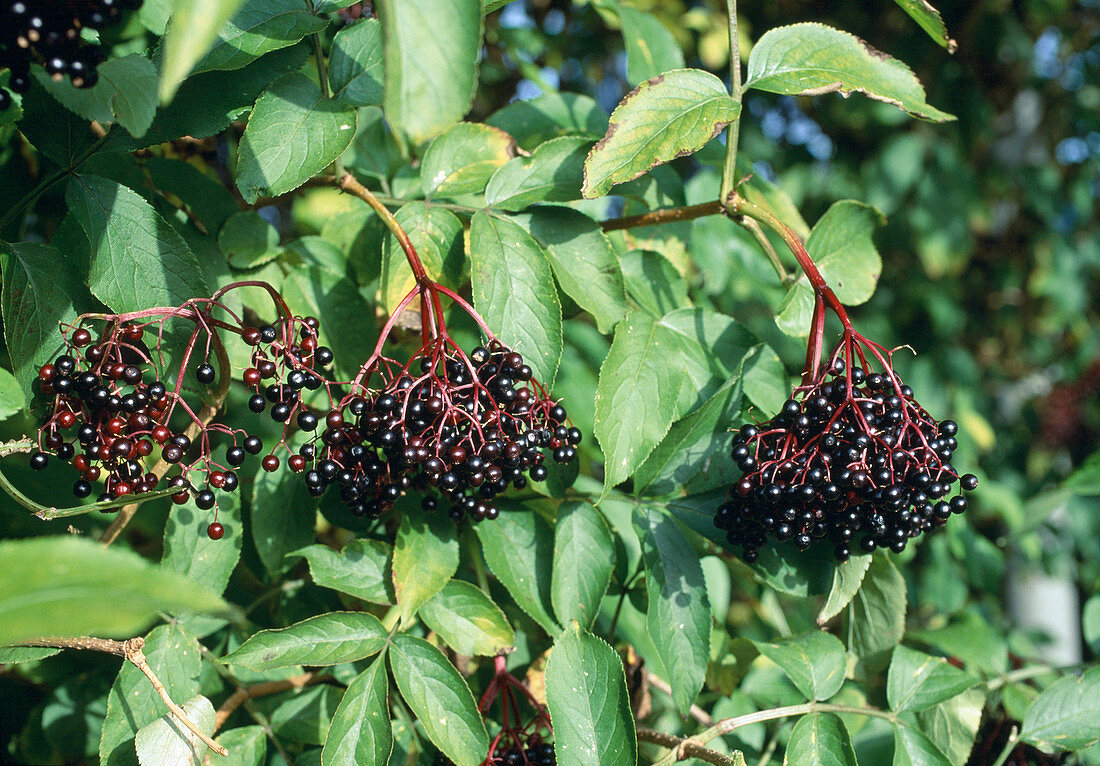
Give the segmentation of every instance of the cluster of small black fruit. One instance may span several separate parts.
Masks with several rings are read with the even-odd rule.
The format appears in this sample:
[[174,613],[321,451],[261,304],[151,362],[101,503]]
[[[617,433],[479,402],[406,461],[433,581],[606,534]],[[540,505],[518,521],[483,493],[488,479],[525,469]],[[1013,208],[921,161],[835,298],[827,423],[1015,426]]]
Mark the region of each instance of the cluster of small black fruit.
[[[97,66],[103,58],[100,48],[81,40],[81,28],[101,30],[118,22],[121,11],[139,9],[143,0],[4,0],[0,5],[0,68],[9,68],[11,73],[7,86],[13,92],[26,93],[30,85],[30,67],[32,63],[41,63],[50,75],[58,78],[67,76],[76,88],[93,87],[98,80]],[[10,93],[0,89],[0,111],[7,109],[12,101]]]
[[894,372],[870,373],[855,365],[848,374],[843,360],[838,360],[830,375],[800,390],[771,421],[742,427],[735,438],[731,456],[744,474],[717,512],[713,523],[727,534],[729,543],[742,546],[742,559],[751,563],[769,538],[792,542],[797,549],[806,550],[818,540],[832,544],[836,559],[847,560],[854,544],[867,553],[881,547],[901,553],[909,540],[943,525],[952,514],[964,512],[968,501],[962,494],[947,499],[956,481],[966,492],[975,488],[978,480],[970,473],[960,478],[950,462],[957,445],[955,421],[936,422],[913,398],[912,388],[903,385]]
[[[495,519],[500,511],[488,501],[512,486],[522,489],[529,478],[540,482],[549,475],[541,448],[548,448],[557,463],[574,462],[581,432],[569,426],[565,409],[539,392],[540,388],[520,355],[496,342],[473,350],[468,357],[448,348],[446,339],[438,339],[424,349],[376,394],[351,396],[320,418],[301,402],[301,387],[310,388],[315,373],[306,368],[290,371],[286,383],[267,386],[266,396],[254,395],[249,403],[253,411],[262,411],[271,400],[271,417],[285,423],[295,412],[297,426],[305,432],[319,432],[287,460],[292,471],[303,473],[309,493],[319,497],[331,485],[338,486],[341,499],[357,517],[375,518],[391,509],[395,501],[411,489],[426,493],[421,505],[427,510],[438,508],[439,498],[430,488],[436,488],[450,501],[449,514],[454,521]],[[264,372],[257,367],[245,372],[248,383]]]
[[[531,743],[524,749],[514,747],[501,749],[483,763],[483,766],[556,766],[556,759],[553,745],[539,741]],[[454,766],[453,762],[442,753],[436,753],[433,762],[433,766]]]

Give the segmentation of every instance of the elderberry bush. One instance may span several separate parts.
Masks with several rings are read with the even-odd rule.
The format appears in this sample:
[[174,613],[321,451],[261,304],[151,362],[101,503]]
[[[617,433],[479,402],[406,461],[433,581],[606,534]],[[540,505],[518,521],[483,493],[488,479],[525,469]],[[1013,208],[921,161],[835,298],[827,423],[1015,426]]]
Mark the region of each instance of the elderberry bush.
[[816,543],[832,545],[836,559],[847,560],[854,546],[867,553],[883,547],[897,553],[905,549],[908,541],[942,526],[952,514],[965,512],[968,502],[963,492],[949,498],[956,482],[964,492],[975,488],[978,480],[970,473],[960,478],[950,461],[957,446],[957,424],[949,420],[938,422],[924,410],[892,370],[877,374],[856,365],[850,370],[840,358],[827,378],[798,390],[771,421],[742,427],[733,441],[732,458],[744,474],[713,519],[732,545],[741,545],[743,560],[753,562],[769,539],[791,543],[802,552]]
[[[97,66],[104,58],[100,47],[82,40],[81,29],[100,31],[119,23],[122,11],[139,9],[143,0],[5,0],[0,6],[0,68],[8,68],[12,71],[7,86],[15,93],[26,93],[30,86],[30,66],[34,63],[42,64],[48,74],[57,78],[67,77],[76,88],[91,88],[98,82]],[[0,89],[0,111],[11,105],[11,96]]]

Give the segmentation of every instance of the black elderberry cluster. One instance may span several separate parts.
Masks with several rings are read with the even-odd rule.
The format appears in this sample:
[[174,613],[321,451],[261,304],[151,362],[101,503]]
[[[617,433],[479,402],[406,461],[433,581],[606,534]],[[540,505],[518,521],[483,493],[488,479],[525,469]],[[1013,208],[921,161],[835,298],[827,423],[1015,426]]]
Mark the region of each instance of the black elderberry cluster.
[[[101,48],[81,40],[81,29],[102,30],[117,23],[122,11],[140,8],[143,0],[0,0],[0,68],[9,68],[11,72],[8,88],[17,93],[24,93],[30,88],[30,67],[32,63],[41,63],[52,77],[68,77],[77,88],[93,87],[98,80],[97,66],[103,59]],[[8,91],[0,90],[0,112],[12,103]]]
[[467,356],[449,348],[443,339],[432,342],[376,394],[350,397],[342,407],[328,412],[323,421],[303,420],[304,408],[296,420],[303,430],[323,429],[317,437],[304,445],[291,460],[291,469],[301,472],[309,461],[315,464],[303,473],[309,491],[317,497],[333,484],[354,516],[373,518],[387,512],[398,498],[412,489],[426,494],[421,503],[427,511],[439,507],[440,494],[449,504],[448,514],[454,521],[494,519],[500,512],[490,501],[509,487],[524,488],[528,478],[540,482],[549,475],[542,449],[547,449],[558,464],[575,461],[582,433],[569,425],[566,410],[546,396],[519,354],[498,343],[476,348]]
[[[483,762],[483,766],[556,766],[556,759],[553,745],[541,741],[532,739],[525,747],[509,747],[498,750]],[[437,752],[432,760],[433,766],[454,766],[453,762],[442,753]]]
[[949,498],[956,481],[962,490],[974,490],[978,481],[971,473],[960,478],[950,462],[957,445],[957,425],[952,420],[936,421],[913,399],[913,391],[893,373],[868,372],[855,365],[848,374],[844,360],[838,360],[828,377],[797,391],[772,421],[742,427],[733,442],[732,457],[744,475],[715,514],[714,524],[725,532],[730,543],[742,546],[742,559],[751,563],[768,540],[789,541],[801,551],[818,542],[831,544],[838,560],[846,560],[855,546],[868,553],[882,547],[901,553],[909,540],[943,525],[952,514],[965,512],[968,500],[962,493]]

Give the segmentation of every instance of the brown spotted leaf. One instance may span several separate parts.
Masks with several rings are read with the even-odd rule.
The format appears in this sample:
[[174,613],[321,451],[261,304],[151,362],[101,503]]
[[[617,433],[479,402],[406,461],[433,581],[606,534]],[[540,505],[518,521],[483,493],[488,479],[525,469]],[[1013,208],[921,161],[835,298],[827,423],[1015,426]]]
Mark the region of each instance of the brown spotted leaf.
[[648,80],[626,95],[612,114],[607,134],[590,152],[586,161],[582,195],[587,198],[603,196],[613,185],[635,179],[654,167],[698,150],[739,115],[740,106],[728,93],[721,80],[709,73],[693,69],[676,69]]
[[844,96],[857,92],[899,107],[913,116],[935,122],[955,120],[954,116],[926,104],[924,90],[914,73],[903,63],[875,49],[854,35],[818,23],[799,23],[771,30],[764,34],[752,49],[748,63],[745,87],[788,95],[814,95],[837,92]]

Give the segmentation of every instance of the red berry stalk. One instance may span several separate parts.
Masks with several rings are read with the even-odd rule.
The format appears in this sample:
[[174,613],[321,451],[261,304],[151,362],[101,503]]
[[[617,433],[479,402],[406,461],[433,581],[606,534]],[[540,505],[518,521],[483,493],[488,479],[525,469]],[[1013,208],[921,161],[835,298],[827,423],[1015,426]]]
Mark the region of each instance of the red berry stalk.
[[[483,717],[488,714],[494,702],[499,700],[501,723],[500,731],[492,739],[488,753],[482,766],[553,766],[556,762],[553,745],[548,742],[553,734],[550,718],[545,706],[538,701],[524,684],[507,670],[504,656],[496,656],[494,660],[494,676],[479,702],[478,709]],[[521,701],[532,711],[525,714],[521,709]]]
[[[736,196],[738,209],[770,226],[782,236],[803,269],[816,295],[802,382],[771,421],[743,427],[735,438],[732,457],[744,474],[715,516],[715,525],[727,532],[728,542],[742,546],[744,560],[752,562],[769,539],[792,542],[798,550],[806,550],[817,541],[830,543],[838,560],[847,559],[855,542],[867,553],[883,546],[900,553],[910,539],[943,525],[952,513],[962,513],[968,506],[964,495],[946,499],[956,481],[963,490],[973,490],[978,480],[972,475],[959,476],[950,461],[957,446],[955,422],[932,419],[893,369],[892,352],[856,332],[845,309],[811,260],[800,238],[768,212]],[[821,365],[826,308],[836,314],[842,325],[842,333],[825,366]]]

